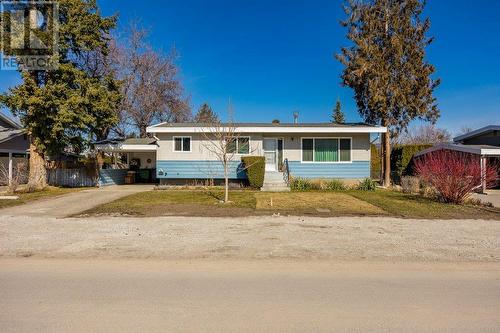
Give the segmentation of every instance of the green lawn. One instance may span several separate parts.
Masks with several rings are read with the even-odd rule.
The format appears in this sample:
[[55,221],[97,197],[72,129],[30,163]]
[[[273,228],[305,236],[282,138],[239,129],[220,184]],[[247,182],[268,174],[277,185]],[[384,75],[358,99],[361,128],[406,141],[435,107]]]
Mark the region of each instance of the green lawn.
[[278,213],[285,215],[352,216],[393,216],[411,218],[441,218],[445,219],[460,218],[471,218],[500,219],[500,210],[488,209],[472,206],[461,206],[445,204],[436,202],[416,196],[393,192],[380,190],[373,192],[356,191],[342,192],[313,191],[307,192],[274,193],[255,191],[246,191],[234,190],[230,192],[230,203],[226,204],[222,203],[223,194],[221,190],[215,189],[211,191],[201,190],[161,190],[135,194],[126,197],[107,204],[101,205],[83,214],[99,214],[149,216],[166,216],[170,215],[193,216],[242,216]]
[[29,202],[38,200],[50,197],[57,196],[77,191],[84,189],[82,188],[70,188],[54,187],[50,186],[43,189],[45,190],[33,192],[27,192],[19,191],[14,194],[20,198],[16,200],[0,200],[0,209],[24,204]]

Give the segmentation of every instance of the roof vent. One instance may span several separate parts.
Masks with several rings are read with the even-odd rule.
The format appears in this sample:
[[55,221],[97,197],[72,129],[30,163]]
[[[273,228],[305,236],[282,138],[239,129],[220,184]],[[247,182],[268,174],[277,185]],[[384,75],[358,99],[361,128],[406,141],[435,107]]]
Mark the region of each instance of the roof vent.
[[294,124],[298,124],[298,122],[299,112],[297,111],[296,110],[293,114],[294,120]]

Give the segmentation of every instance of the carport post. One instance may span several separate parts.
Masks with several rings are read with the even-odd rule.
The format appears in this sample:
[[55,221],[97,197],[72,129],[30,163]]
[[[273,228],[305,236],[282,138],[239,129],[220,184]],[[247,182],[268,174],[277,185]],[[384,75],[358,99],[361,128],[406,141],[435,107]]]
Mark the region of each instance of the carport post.
[[13,172],[13,167],[12,152],[9,152],[8,155],[8,182],[10,186],[12,184]]
[[480,159],[481,167],[481,171],[482,193],[485,193],[487,184],[486,183],[486,174],[487,164],[487,160],[485,156],[481,155]]

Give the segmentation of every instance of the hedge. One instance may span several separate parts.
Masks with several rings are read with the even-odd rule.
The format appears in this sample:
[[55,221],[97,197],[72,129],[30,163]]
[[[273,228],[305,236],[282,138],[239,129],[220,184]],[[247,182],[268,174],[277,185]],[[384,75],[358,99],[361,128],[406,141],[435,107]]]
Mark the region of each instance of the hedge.
[[241,158],[244,167],[249,181],[250,186],[256,188],[260,188],[263,186],[265,170],[265,160],[263,156],[246,156]]
[[391,151],[391,168],[392,178],[394,182],[399,183],[402,176],[411,175],[412,173],[410,162],[411,162],[414,155],[419,152],[428,148],[432,147],[432,145],[426,145],[420,144],[418,145],[403,145],[395,146]]
[[371,178],[374,179],[380,179],[381,167],[380,153],[375,144],[371,144]]

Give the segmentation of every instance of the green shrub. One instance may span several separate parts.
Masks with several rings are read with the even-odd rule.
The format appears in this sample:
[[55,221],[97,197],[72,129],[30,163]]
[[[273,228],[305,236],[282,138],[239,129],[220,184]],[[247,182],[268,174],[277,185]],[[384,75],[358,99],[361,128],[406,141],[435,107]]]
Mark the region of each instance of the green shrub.
[[241,158],[250,186],[256,188],[260,188],[263,186],[265,170],[265,160],[263,156],[246,156]]
[[376,187],[376,186],[375,182],[371,179],[370,178],[366,178],[359,183],[357,188],[358,190],[367,191],[375,191]]
[[405,145],[395,146],[391,151],[391,177],[394,182],[399,184],[402,176],[409,175],[413,174],[411,161],[415,154],[432,146],[433,145]]
[[381,169],[381,165],[380,152],[377,148],[375,144],[371,144],[371,178],[375,179],[379,179],[380,177]]
[[343,191],[347,189],[345,185],[342,181],[336,179],[332,179],[332,180],[327,181],[324,187],[326,190],[335,191]]
[[290,189],[293,191],[306,191],[314,189],[315,187],[313,183],[310,180],[302,178],[292,178],[290,182]]

